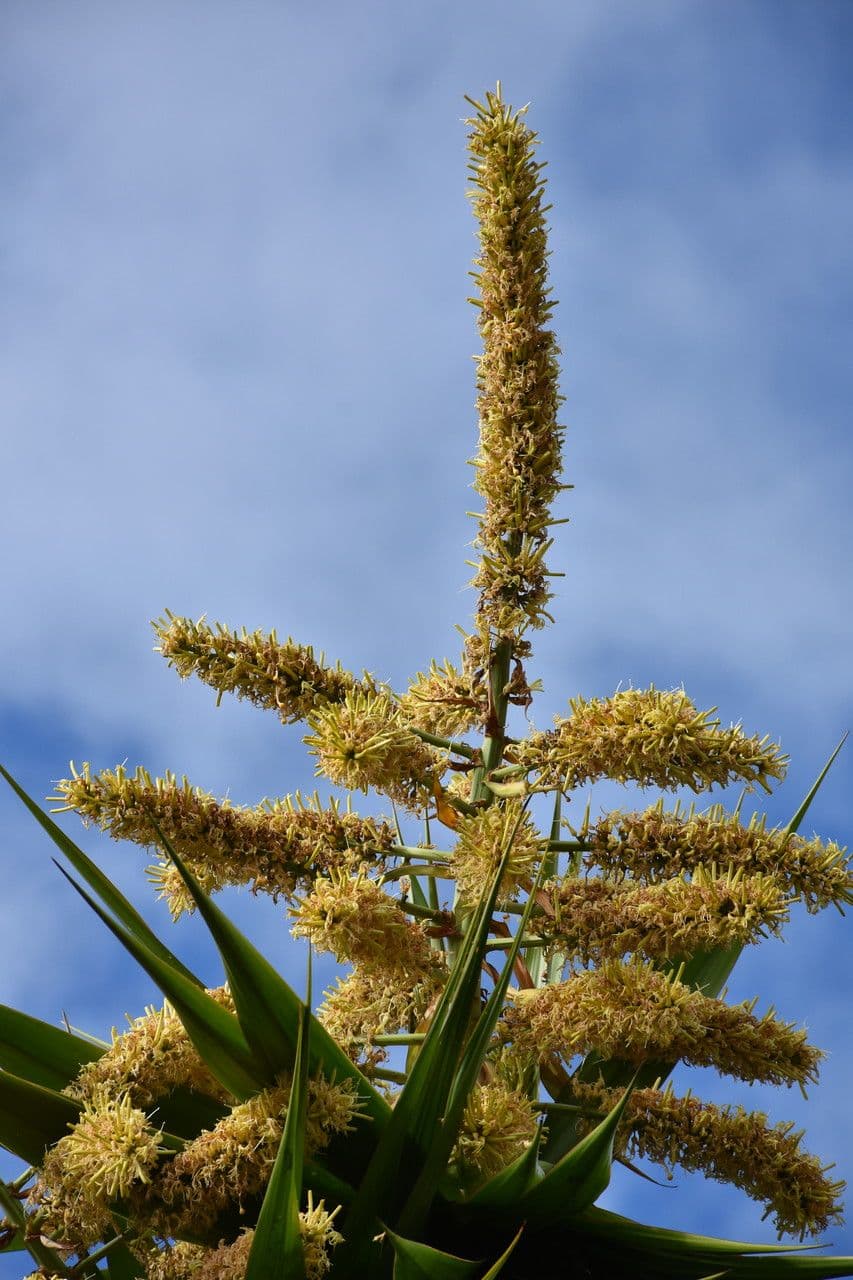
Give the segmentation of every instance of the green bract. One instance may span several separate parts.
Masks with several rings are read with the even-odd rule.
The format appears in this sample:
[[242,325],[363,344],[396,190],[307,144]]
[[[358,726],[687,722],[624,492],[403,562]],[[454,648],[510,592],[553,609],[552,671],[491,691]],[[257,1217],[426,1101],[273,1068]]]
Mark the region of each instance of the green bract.
[[[777,745],[698,710],[682,690],[626,689],[604,698],[574,698],[552,731],[510,734],[511,709],[531,705],[530,635],[548,622],[552,505],[560,490],[563,434],[547,271],[544,187],[535,134],[496,92],[471,106],[471,191],[480,229],[478,398],[476,616],[459,664],[432,661],[401,694],[367,674],[357,677],[293,640],[166,615],[155,624],[159,650],[176,670],[304,726],[318,775],[350,792],[374,790],[391,802],[388,819],[360,818],[347,800],[291,797],[242,809],[170,775],[74,767],[54,799],[104,830],[157,852],[151,879],[175,915],[197,910],[219,951],[227,984],[208,990],[72,840],[0,769],[64,856],[63,875],[162,991],[163,1007],[145,1010],[110,1046],[0,1005],[0,1142],[30,1166],[15,1183],[0,1184],[1,1250],[30,1253],[32,1275],[117,1280],[478,1280],[623,1276],[691,1280],[853,1276],[853,1259],[802,1255],[799,1244],[751,1245],[645,1226],[596,1207],[615,1163],[644,1158],[733,1182],[773,1213],[780,1234],[817,1235],[840,1217],[840,1186],[784,1122],[674,1094],[666,1081],[679,1060],[752,1081],[812,1083],[821,1055],[798,1028],[749,1002],[729,1006],[721,993],[742,949],[783,928],[795,900],[812,911],[853,901],[853,880],[844,850],[797,832],[834,755],[786,828],[769,831],[760,816],[654,805],[565,828],[562,798],[597,778],[700,793],[736,780],[769,790],[787,764]],[[234,883],[285,899],[294,934],[352,966],[314,1011],[310,976],[301,996],[233,924],[211,895]],[[541,792],[554,798],[547,830],[534,821]],[[393,804],[419,826],[405,837]]]

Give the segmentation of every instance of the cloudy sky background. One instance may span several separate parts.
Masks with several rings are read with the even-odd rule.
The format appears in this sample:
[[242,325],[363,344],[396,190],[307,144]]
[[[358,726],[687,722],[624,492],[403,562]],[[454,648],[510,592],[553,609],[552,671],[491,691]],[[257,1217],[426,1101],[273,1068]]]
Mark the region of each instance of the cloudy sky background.
[[[456,656],[455,623],[466,623],[473,406],[474,311],[465,302],[475,226],[466,202],[464,93],[480,94],[500,76],[509,101],[530,107],[550,176],[552,272],[564,366],[567,480],[554,566],[564,570],[553,628],[536,641],[540,728],[576,693],[606,695],[620,683],[684,685],[697,703],[780,739],[793,758],[788,780],[766,805],[772,821],[786,822],[853,716],[849,403],[853,189],[850,84],[853,10],[845,0],[681,0],[390,4],[26,4],[7,0],[0,13],[0,349],[3,623],[0,633],[0,758],[38,798],[76,761],[172,769],[241,804],[314,785],[299,731],[177,678],[152,651],[148,621],[164,609],[287,633],[402,686],[432,656]],[[50,864],[50,848],[9,792],[2,796],[2,1001],[103,1034],[156,995]],[[690,1073],[698,1093],[758,1106],[807,1126],[807,1144],[853,1182],[850,994],[853,924],[835,914],[795,918],[786,943],[767,944],[741,961],[730,994],[773,1003],[831,1052],[810,1100]],[[648,1221],[771,1241],[772,1227],[743,1195],[682,1175],[677,1190],[658,1190],[620,1173],[605,1203]],[[88,833],[81,842],[211,982],[220,980],[214,954],[194,919],[172,929],[142,876],[146,856]],[[280,908],[235,893],[228,908],[299,985],[304,952],[289,943]],[[820,793],[805,827],[848,843],[852,757],[847,750]],[[834,1248],[853,1254],[853,1227],[831,1231]],[[599,789],[593,807],[626,803],[616,788]],[[0,1276],[20,1277],[21,1259],[7,1258]]]

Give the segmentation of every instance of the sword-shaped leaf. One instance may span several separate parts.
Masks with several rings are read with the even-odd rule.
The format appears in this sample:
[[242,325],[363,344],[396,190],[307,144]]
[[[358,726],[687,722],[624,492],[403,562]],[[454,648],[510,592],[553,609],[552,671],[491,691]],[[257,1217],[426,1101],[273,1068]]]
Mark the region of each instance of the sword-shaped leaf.
[[81,1110],[80,1104],[63,1094],[0,1069],[0,1145],[32,1165],[41,1164],[46,1149],[67,1134],[69,1126],[78,1120]]
[[292,1083],[283,1134],[269,1183],[262,1204],[246,1269],[245,1280],[305,1280],[305,1262],[300,1230],[299,1209],[301,1197],[304,1150],[304,1134],[307,1106],[311,1022],[310,1001],[310,970],[308,991],[299,1020]]
[[538,1157],[541,1134],[541,1128],[531,1143],[519,1157],[478,1188],[464,1203],[466,1209],[493,1211],[516,1208],[526,1192],[540,1180]]
[[509,860],[514,831],[490,886],[475,911],[416,1061],[396,1102],[390,1118],[345,1221],[346,1242],[336,1254],[336,1269],[343,1277],[364,1275],[369,1269],[373,1238],[379,1218],[395,1221],[417,1182],[420,1170],[435,1141],[435,1135],[445,1112],[473,1010],[478,999],[482,955],[502,878]]
[[[432,1133],[424,1164],[399,1220],[400,1229],[413,1235],[419,1233],[429,1211],[457,1137],[467,1102],[476,1081],[503,1006],[510,980],[546,865],[542,860],[500,975],[460,1055],[444,1112]],[[515,830],[503,856],[509,857]],[[487,932],[491,910],[485,925]],[[484,934],[481,946],[487,941]]]
[[204,985],[156,936],[141,916],[112,882],[29,796],[0,764],[0,773],[16,793],[50,837],[100,899],[125,928],[151,951],[199,987]]
[[483,1264],[446,1253],[423,1243],[404,1238],[386,1228],[386,1235],[393,1248],[395,1256],[393,1280],[473,1280]]
[[90,1041],[4,1005],[0,1005],[0,1067],[32,1082],[60,1092],[79,1072],[86,1063],[97,1060],[105,1052]]
[[[210,932],[222,958],[241,1028],[258,1064],[262,1066],[267,1083],[294,1064],[299,1028],[303,1015],[303,1002],[269,962],[201,888],[162,831],[153,823],[159,838],[182,878]],[[390,1116],[390,1108],[358,1068],[336,1043],[322,1025],[309,1013],[312,1025],[308,1051],[312,1075],[321,1071],[327,1079],[350,1080],[355,1086],[364,1112],[372,1122],[371,1128],[379,1133]]]
[[237,1019],[197,985],[142,942],[121,923],[115,920],[60,866],[61,872],[158,986],[173,1006],[197,1052],[222,1086],[240,1100],[246,1100],[264,1087],[265,1079],[262,1067],[255,1059],[246,1041]]
[[597,1255],[604,1270],[609,1266],[623,1274],[641,1275],[644,1280],[703,1280],[709,1273],[722,1271],[728,1280],[827,1280],[853,1276],[853,1257],[802,1257],[801,1246],[756,1244],[702,1236],[641,1224],[594,1206],[573,1219],[571,1225],[572,1239],[579,1244],[584,1241],[594,1242]]
[[541,1180],[524,1195],[519,1207],[519,1214],[534,1228],[565,1220],[566,1215],[582,1212],[592,1206],[610,1182],[615,1134],[633,1088],[633,1082],[604,1120],[554,1165]]

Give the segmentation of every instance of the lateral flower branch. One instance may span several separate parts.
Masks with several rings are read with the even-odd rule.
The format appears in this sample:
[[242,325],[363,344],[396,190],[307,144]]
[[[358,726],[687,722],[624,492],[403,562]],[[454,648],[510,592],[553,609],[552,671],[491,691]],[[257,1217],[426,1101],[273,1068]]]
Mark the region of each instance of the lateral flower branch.
[[[810,913],[853,903],[853,871],[844,848],[798,831],[816,787],[784,830],[717,799],[703,808],[674,801],[587,815],[575,829],[562,819],[564,801],[599,780],[699,795],[734,784],[770,792],[788,765],[779,745],[696,707],[683,689],[621,688],[609,696],[575,697],[552,729],[516,731],[540,686],[528,676],[533,633],[550,623],[553,506],[563,488],[557,344],[547,269],[545,182],[537,136],[498,91],[470,105],[470,189],[480,237],[474,275],[482,351],[477,360],[475,608],[458,660],[426,660],[402,693],[367,672],[357,675],[297,641],[165,613],[154,625],[159,652],[176,671],[301,726],[324,792],[234,805],[175,775],[74,765],[51,798],[56,806],[155,856],[147,875],[174,917],[198,911],[221,954],[228,984],[208,985],[192,974],[71,840],[16,787],[72,865],[72,881],[164,995],[105,1042],[0,1009],[0,1140],[31,1167],[15,1184],[0,1184],[5,1243],[28,1248],[39,1276],[163,1280],[330,1280],[478,1277],[737,1277],[853,1276],[853,1259],[810,1258],[644,1226],[595,1207],[615,1160],[700,1171],[759,1200],[780,1231],[802,1239],[841,1221],[840,1184],[782,1120],[673,1093],[669,1077],[676,1065],[710,1067],[737,1080],[807,1088],[816,1082],[822,1054],[796,1024],[751,1001],[729,1004],[724,986],[743,948],[780,935],[799,904]],[[211,896],[240,885],[279,901],[292,934],[343,966],[314,1011],[309,982],[304,999],[241,934]],[[385,817],[357,813],[353,794],[378,794]]]

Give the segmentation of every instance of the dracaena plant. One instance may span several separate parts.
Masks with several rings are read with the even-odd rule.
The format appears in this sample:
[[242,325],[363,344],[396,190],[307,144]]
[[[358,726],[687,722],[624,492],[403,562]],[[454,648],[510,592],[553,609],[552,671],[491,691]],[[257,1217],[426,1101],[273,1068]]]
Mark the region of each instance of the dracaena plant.
[[[562,486],[557,347],[550,321],[543,177],[534,133],[498,92],[471,106],[471,191],[480,234],[476,303],[483,348],[478,364],[476,612],[459,665],[432,662],[401,696],[373,675],[354,675],[295,642],[167,615],[156,624],[159,651],[176,670],[303,725],[319,776],[347,792],[346,800],[296,797],[241,808],[173,777],[84,768],[58,785],[58,802],[111,834],[157,852],[150,879],[175,916],[198,910],[221,953],[226,984],[211,988],[187,968],[64,831],[11,781],[63,853],[71,883],[164,994],[108,1044],[4,1008],[0,1017],[0,1141],[31,1166],[1,1190],[5,1249],[28,1250],[39,1275],[268,1280],[579,1277],[851,1277],[853,1260],[800,1255],[798,1245],[749,1245],[646,1226],[596,1207],[615,1162],[679,1166],[740,1187],[800,1241],[839,1220],[839,1185],[785,1122],[671,1090],[675,1064],[710,1066],[736,1079],[805,1087],[815,1081],[821,1056],[799,1028],[750,1002],[727,1004],[723,987],[743,947],[780,932],[795,901],[812,911],[853,901],[853,877],[841,848],[797,833],[816,786],[782,830],[717,805],[687,809],[658,800],[566,824],[563,802],[598,779],[700,793],[735,782],[768,790],[786,771],[778,746],[697,710],[684,691],[628,688],[604,698],[575,698],[552,730],[520,732],[536,688],[528,675],[534,633],[549,622],[552,505]],[[313,1011],[309,974],[300,995],[232,924],[213,898],[226,885],[247,885],[282,902],[294,934],[349,967]],[[375,791],[387,801],[388,819],[357,815],[350,793]]]

